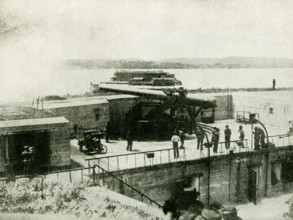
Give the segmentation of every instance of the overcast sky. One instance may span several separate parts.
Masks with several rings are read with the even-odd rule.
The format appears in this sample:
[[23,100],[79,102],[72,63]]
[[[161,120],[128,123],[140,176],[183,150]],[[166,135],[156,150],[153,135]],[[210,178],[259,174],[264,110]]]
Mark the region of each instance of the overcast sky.
[[50,58],[123,58],[158,59],[185,57],[215,57],[238,56],[284,57],[293,58],[293,0],[265,0],[261,1],[209,0],[163,0],[159,1],[141,0],[132,1],[86,0],[20,0],[16,1],[10,0],[0,0],[0,19],[6,23],[6,30],[1,32],[0,47],[12,55],[17,51],[21,50],[24,56],[37,56],[41,55]]
[[293,0],[285,0],[194,0],[85,0],[0,0],[0,100],[18,99],[18,97],[28,97],[66,92],[69,87],[69,83],[65,87],[64,82],[72,82],[72,88],[77,87],[80,82],[69,75],[54,70],[56,61],[67,59],[87,59],[110,58],[118,59],[131,58],[150,60],[191,57],[212,57],[245,56],[276,57],[293,58]]

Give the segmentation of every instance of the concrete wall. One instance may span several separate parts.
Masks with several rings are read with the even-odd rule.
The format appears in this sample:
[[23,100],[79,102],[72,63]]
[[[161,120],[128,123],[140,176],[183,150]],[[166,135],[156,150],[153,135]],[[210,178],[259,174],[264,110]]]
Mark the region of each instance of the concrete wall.
[[[24,127],[13,127],[1,128],[0,131],[1,140],[0,145],[0,151],[1,161],[4,162],[6,155],[2,154],[7,150],[2,149],[4,148],[9,147],[8,135],[13,135],[14,133],[25,132],[43,131],[47,131],[49,136],[49,149],[50,153],[49,157],[50,161],[49,167],[59,167],[68,166],[71,164],[70,153],[70,142],[69,127],[69,123],[68,123],[48,124],[32,125],[28,125]],[[4,170],[1,162],[0,167],[0,172]]]
[[233,117],[233,99],[232,95],[219,95],[221,96],[216,96],[216,102],[217,106],[215,109],[215,120],[219,120],[232,119]]
[[[78,127],[85,128],[93,128],[98,126],[99,127],[103,129],[105,129],[108,121],[109,119],[109,105],[106,101],[106,103],[102,103],[89,105],[85,105],[73,106],[56,108],[50,109],[48,110],[56,116],[62,116],[69,120],[72,127],[74,126],[72,125],[78,125]],[[98,109],[99,113],[99,118],[100,119],[96,120],[94,112],[95,109]]]
[[[210,176],[210,202],[219,202],[223,204],[230,203],[243,203],[248,202],[248,183],[249,179],[248,170],[251,167],[257,171],[257,180],[256,189],[257,201],[266,196],[273,196],[288,192],[293,192],[293,183],[287,183],[281,179],[278,184],[272,185],[271,178],[271,174],[272,164],[284,162],[288,155],[293,155],[293,150],[291,146],[286,148],[267,151],[250,152],[233,155],[225,155],[211,158],[210,165],[211,169]],[[159,165],[113,172],[113,174],[119,177],[154,200],[161,204],[169,197],[174,190],[176,185],[176,181],[183,179],[189,176],[195,176],[202,175],[200,178],[200,185],[199,190],[201,194],[199,199],[207,204],[208,186],[208,160],[206,158],[197,160]],[[132,197],[140,198],[129,189],[125,187],[114,180],[114,190]],[[106,185],[111,183],[110,189],[113,187],[113,178],[105,176]]]
[[53,129],[49,130],[50,134],[50,148],[51,152],[50,157],[50,166],[53,167],[59,167],[68,166],[71,164],[71,160],[70,153],[71,153],[70,148],[70,136],[68,127],[60,126],[61,125],[57,126]]
[[237,111],[248,111],[254,113],[259,113],[260,117],[260,121],[267,124],[282,126],[288,126],[288,121],[293,120],[293,106],[291,98],[293,95],[293,93],[287,92],[265,92],[267,93],[261,92],[255,92],[237,93],[233,94],[234,118],[236,118]]

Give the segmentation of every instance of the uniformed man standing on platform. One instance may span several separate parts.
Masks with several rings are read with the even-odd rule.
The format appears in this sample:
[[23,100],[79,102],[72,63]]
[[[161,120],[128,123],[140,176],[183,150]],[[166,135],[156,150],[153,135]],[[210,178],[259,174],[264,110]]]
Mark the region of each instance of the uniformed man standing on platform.
[[204,139],[205,135],[204,137],[204,131],[202,129],[198,129],[196,132],[197,140],[197,150],[203,150],[203,145]]
[[255,127],[254,130],[253,135],[254,133],[254,150],[259,150],[260,148],[260,142],[259,144],[260,140],[260,133],[258,131],[258,127]]
[[126,150],[128,151],[132,151],[133,139],[133,135],[131,131],[129,130],[126,135],[127,142],[127,146]]
[[215,127],[214,128],[214,129],[212,133],[212,138],[213,148],[213,152],[216,153],[218,152],[218,148],[219,136],[219,129]]
[[179,158],[179,157],[178,142],[180,141],[180,137],[175,133],[174,134],[171,139],[171,140],[173,144],[174,157],[175,159],[178,158]]
[[230,147],[230,142],[231,132],[231,128],[230,130],[228,125],[226,125],[226,129],[224,130],[225,138],[225,145],[226,149],[229,149]]
[[239,146],[243,148],[244,148],[244,141],[245,135],[243,129],[243,128],[240,124],[239,128],[238,133],[239,131],[239,140],[240,138]]

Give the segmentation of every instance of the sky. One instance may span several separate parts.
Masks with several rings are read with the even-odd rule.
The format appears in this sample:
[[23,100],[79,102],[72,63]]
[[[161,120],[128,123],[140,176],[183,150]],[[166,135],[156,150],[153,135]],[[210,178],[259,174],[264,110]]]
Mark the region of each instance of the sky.
[[22,88],[22,95],[31,94],[31,90],[49,90],[53,87],[49,84],[57,77],[53,72],[57,61],[68,59],[135,59],[154,60],[191,57],[195,58],[240,56],[276,57],[293,58],[293,1],[289,0],[166,0],[39,0],[0,0],[0,93],[10,97],[18,88]]
[[134,58],[151,60],[184,57],[216,57],[239,56],[284,57],[293,58],[293,43],[292,39],[293,33],[293,2],[289,0],[250,0],[214,0],[136,0],[112,1],[90,0],[86,1],[80,0],[44,0],[40,1],[34,0],[0,0],[0,18],[13,29],[0,35],[0,47],[5,47],[9,50],[22,50],[29,55],[42,55],[44,50],[49,58]]

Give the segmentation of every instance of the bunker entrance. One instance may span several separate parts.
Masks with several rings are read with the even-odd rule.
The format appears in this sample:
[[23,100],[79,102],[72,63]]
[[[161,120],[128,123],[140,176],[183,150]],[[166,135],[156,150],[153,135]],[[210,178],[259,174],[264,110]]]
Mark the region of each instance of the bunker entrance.
[[29,149],[33,150],[32,157],[32,164],[30,167],[29,173],[36,173],[43,172],[47,170],[49,166],[50,157],[49,150],[50,143],[49,142],[50,138],[49,133],[46,129],[42,131],[38,131],[20,132],[10,134],[3,137],[6,144],[2,148],[2,157],[3,155],[2,161],[7,161],[9,157],[11,163],[13,164],[13,168],[16,175],[19,174],[23,174],[24,168],[24,159],[23,152],[26,146],[33,147]]
[[257,172],[256,167],[250,167],[248,171],[248,197],[249,201],[250,201],[256,205],[257,199],[257,192],[256,194],[257,186]]

